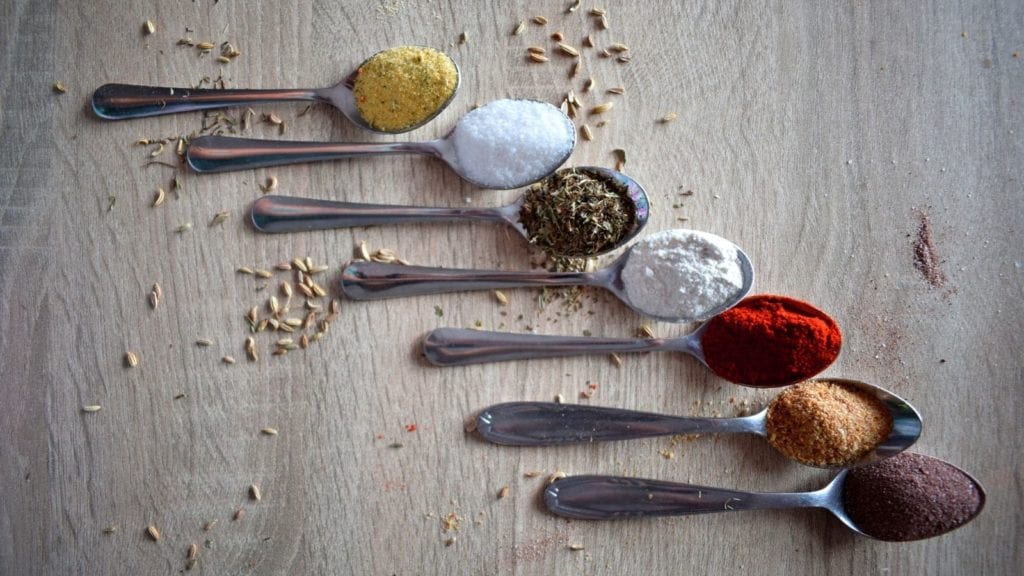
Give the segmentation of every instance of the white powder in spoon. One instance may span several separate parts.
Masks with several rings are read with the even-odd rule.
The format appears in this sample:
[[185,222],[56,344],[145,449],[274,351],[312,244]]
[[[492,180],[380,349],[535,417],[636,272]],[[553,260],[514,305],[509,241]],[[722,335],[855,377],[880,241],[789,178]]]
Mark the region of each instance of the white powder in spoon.
[[734,244],[718,236],[693,230],[676,229],[659,232],[648,236],[633,246],[621,275],[623,285],[629,301],[636,307],[655,317],[703,320],[712,311],[736,296],[743,286],[744,280],[737,249]]
[[531,100],[504,99],[491,102],[466,114],[457,124],[452,137],[458,170],[469,180],[486,188],[507,189],[523,186],[547,176],[566,160],[575,146],[575,128],[562,111],[550,104]]

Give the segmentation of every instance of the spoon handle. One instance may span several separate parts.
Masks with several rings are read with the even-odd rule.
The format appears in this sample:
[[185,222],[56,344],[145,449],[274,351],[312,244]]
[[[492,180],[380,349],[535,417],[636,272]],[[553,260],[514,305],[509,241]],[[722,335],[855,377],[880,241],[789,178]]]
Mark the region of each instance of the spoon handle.
[[588,284],[592,281],[590,273],[567,272],[563,273],[516,271],[501,271],[435,268],[359,261],[348,265],[342,274],[341,289],[351,299],[366,300],[476,290],[537,286],[558,286]]
[[503,221],[503,216],[498,210],[485,208],[441,208],[354,203],[273,195],[260,197],[253,203],[251,211],[252,224],[260,231],[270,233],[317,230],[385,224],[397,224],[415,222],[438,222],[460,220],[488,221],[497,222]]
[[454,328],[439,328],[428,333],[424,341],[423,347],[426,358],[432,363],[439,366],[451,366],[500,361],[535,358],[548,358],[621,352],[641,352],[665,350],[681,350],[692,354],[688,338],[662,339],[610,338],[577,337],[506,333]]
[[828,496],[824,491],[801,493],[754,493],[687,484],[635,478],[589,475],[580,475],[558,480],[544,491],[544,501],[550,511],[561,516],[583,519],[614,519],[619,518],[698,514],[742,510],[823,507]]
[[377,155],[400,154],[416,154],[437,155],[430,142],[414,143],[352,143],[285,141],[239,138],[219,136],[202,136],[191,141],[187,151],[187,160],[192,169],[198,172],[221,172],[307,162]]
[[322,100],[315,90],[293,89],[274,89],[264,90],[242,89],[204,89],[157,87],[123,84],[105,84],[95,91],[92,98],[92,109],[98,117],[110,120],[136,118],[242,105],[280,101],[318,101]]
[[585,405],[542,402],[509,402],[488,407],[478,415],[476,431],[485,439],[498,444],[525,446],[535,446],[642,438],[678,434],[744,432],[758,433],[764,415],[741,418],[692,418]]

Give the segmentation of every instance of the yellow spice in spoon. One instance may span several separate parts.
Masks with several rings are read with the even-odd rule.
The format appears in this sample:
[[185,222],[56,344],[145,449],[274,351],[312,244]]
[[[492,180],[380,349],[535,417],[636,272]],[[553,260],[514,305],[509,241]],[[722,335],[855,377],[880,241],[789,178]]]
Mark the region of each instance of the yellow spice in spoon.
[[888,436],[892,429],[892,415],[882,402],[866,392],[842,383],[823,380],[806,382],[788,388],[777,396],[768,407],[767,422],[768,442],[787,457],[812,466],[842,466],[853,462],[872,450]]
[[430,48],[414,46],[402,46],[380,52],[369,59],[358,70],[353,89],[354,97],[359,114],[375,129],[390,132],[402,131],[426,121],[439,111],[451,97],[457,87],[458,73],[453,61],[444,53]]

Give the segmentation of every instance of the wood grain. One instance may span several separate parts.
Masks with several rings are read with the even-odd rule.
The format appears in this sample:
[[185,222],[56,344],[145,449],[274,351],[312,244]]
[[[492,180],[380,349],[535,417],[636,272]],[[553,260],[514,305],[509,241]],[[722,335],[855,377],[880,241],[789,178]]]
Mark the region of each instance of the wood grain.
[[[190,543],[199,545],[196,574],[598,574],[694,572],[766,574],[998,574],[1021,565],[1021,385],[1021,217],[1024,8],[1019,2],[926,3],[694,2],[608,3],[610,30],[600,30],[585,10],[564,14],[568,2],[162,2],[0,2],[0,134],[6,143],[0,173],[0,574],[165,574],[185,570]],[[235,272],[306,255],[331,267],[321,282],[331,289],[359,243],[394,249],[410,262],[451,267],[526,269],[538,260],[511,231],[483,225],[383,227],[279,236],[258,235],[245,224],[247,204],[261,194],[258,184],[274,174],[283,194],[402,204],[491,206],[509,202],[517,192],[477,191],[439,163],[421,158],[367,159],[216,175],[178,173],[182,189],[172,191],[173,168],[146,165],[150,148],[132,142],[188,134],[201,128],[200,114],[104,123],[88,112],[89,94],[105,81],[185,86],[221,76],[234,87],[329,86],[371,53],[398,44],[427,44],[450,51],[464,73],[459,96],[435,122],[403,138],[363,134],[330,109],[291,104],[255,109],[283,116],[287,132],[256,122],[247,133],[267,138],[379,141],[439,138],[473,105],[507,96],[555,101],[593,75],[598,89],[584,100],[617,102],[593,142],[580,142],[571,164],[613,166],[616,147],[629,151],[626,171],[645,185],[655,201],[649,231],[688,226],[726,236],[746,248],[758,272],[756,290],[805,298],[833,314],[845,331],[844,353],[827,374],[887,385],[916,404],[927,420],[917,451],[948,460],[978,476],[988,491],[989,507],[972,525],[938,539],[896,546],[855,537],[822,512],[785,511],[609,523],[567,522],[545,513],[537,497],[550,473],[616,473],[764,491],[813,489],[830,475],[788,462],[756,438],[657,439],[595,446],[513,449],[487,445],[462,429],[474,412],[494,402],[549,398],[694,415],[729,414],[770,400],[771,392],[729,386],[686,357],[658,354],[625,357],[621,368],[601,356],[439,369],[420,359],[418,341],[432,327],[453,326],[560,334],[631,335],[644,321],[606,294],[588,293],[578,311],[556,299],[542,306],[535,290],[509,291],[508,307],[483,292],[372,302],[346,301],[326,336],[307,350],[271,357],[273,338],[259,333],[259,362],[245,360],[246,311],[264,303],[286,274],[264,282]],[[633,59],[624,65],[585,48],[578,79],[568,79],[569,57],[531,65],[524,51],[559,29],[574,46],[591,32],[599,46],[627,42]],[[946,284],[933,288],[914,267],[912,246],[922,215],[928,215]],[[183,36],[239,46],[243,55],[226,66],[175,42]],[[551,20],[512,37],[514,25],[540,14]],[[653,324],[657,335],[682,335],[693,326]],[[165,296],[155,311],[145,301],[154,282]],[[163,207],[150,206],[158,186],[171,193]],[[127,349],[140,355],[136,369],[122,364]],[[151,523],[163,534],[155,543],[144,532]],[[151,37],[141,31],[146,18],[159,27]],[[208,225],[224,209],[231,215],[223,225]],[[251,483],[262,489],[261,502],[248,498]],[[680,115],[672,124],[656,122],[669,111]],[[623,96],[603,94],[612,85],[627,88]]]

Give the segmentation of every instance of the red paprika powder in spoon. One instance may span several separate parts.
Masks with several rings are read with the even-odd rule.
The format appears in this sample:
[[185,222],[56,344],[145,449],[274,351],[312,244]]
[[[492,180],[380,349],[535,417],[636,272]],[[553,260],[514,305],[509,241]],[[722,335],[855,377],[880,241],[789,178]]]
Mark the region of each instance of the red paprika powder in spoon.
[[701,340],[706,363],[718,375],[732,382],[753,386],[774,387],[802,381],[824,370],[837,358],[841,347],[842,335],[837,323],[824,312],[805,302],[783,296],[769,295],[756,295],[745,299],[734,307],[709,321]]

